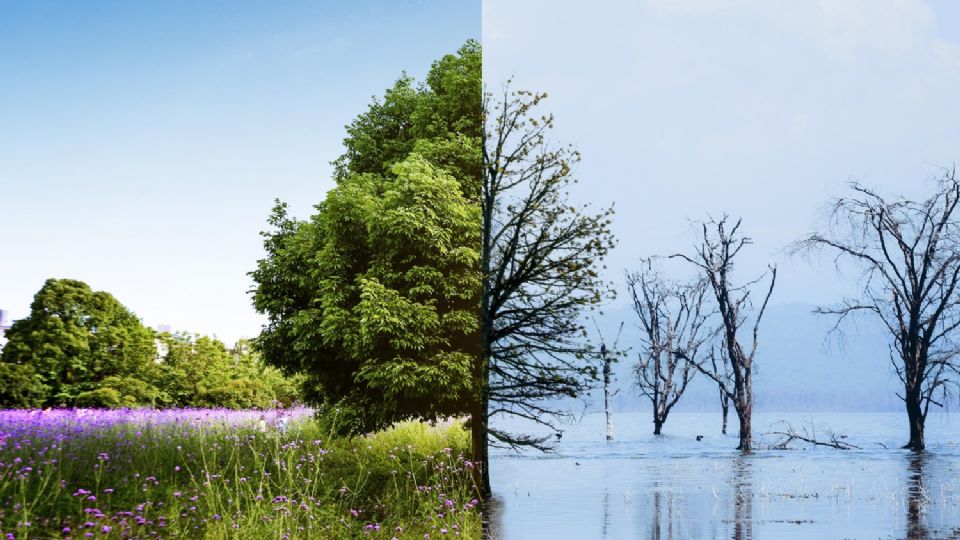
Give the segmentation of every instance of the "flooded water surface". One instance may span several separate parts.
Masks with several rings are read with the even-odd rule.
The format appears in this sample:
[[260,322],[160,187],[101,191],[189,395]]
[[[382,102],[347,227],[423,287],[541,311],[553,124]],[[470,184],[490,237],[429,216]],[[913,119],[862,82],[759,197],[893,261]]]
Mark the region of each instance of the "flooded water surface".
[[919,454],[899,449],[907,437],[905,414],[888,413],[852,414],[755,414],[755,445],[769,448],[783,437],[761,434],[784,430],[784,420],[797,429],[805,428],[819,439],[830,439],[826,429],[849,436],[844,440],[861,448],[844,451],[795,443],[790,450],[759,449],[747,457],[736,451],[736,419],[732,417],[728,436],[719,434],[719,414],[674,413],[665,426],[665,435],[653,437],[649,415],[625,414],[616,415],[616,440],[605,442],[603,414],[587,414],[579,424],[566,425],[555,454],[497,452],[490,464],[495,500],[493,507],[493,537],[503,539],[534,539],[538,538],[683,540],[688,539],[960,539],[960,423],[955,416],[930,416],[927,425],[927,451]]

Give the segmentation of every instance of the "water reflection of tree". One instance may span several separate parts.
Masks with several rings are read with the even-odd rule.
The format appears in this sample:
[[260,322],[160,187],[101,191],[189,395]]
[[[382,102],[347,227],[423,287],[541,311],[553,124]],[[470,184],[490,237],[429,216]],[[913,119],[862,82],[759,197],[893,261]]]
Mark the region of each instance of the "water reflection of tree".
[[[730,500],[733,512],[733,530],[731,540],[753,540],[753,523],[752,508],[753,498],[751,461],[750,456],[738,455],[732,463],[730,484],[732,488],[732,496]],[[649,522],[648,540],[672,540],[686,538],[682,521],[675,523],[674,500],[668,489],[658,482],[651,486],[650,492],[651,512]],[[603,534],[606,538],[606,526]],[[715,529],[713,535],[718,535]]]
[[906,507],[906,540],[927,540],[929,536],[923,517],[927,497],[924,485],[923,469],[927,457],[924,452],[914,452],[909,455],[905,509]]
[[734,528],[732,540],[752,540],[753,525],[752,506],[753,499],[751,461],[749,456],[741,455],[734,459],[732,483],[733,488]]
[[602,534],[602,538],[607,538],[608,530],[610,522],[609,495],[608,491],[605,488],[603,498],[603,511]]
[[481,504],[481,516],[482,538],[489,539],[501,538],[503,530],[502,512],[503,508],[502,502],[498,497],[492,496],[483,500]]
[[[662,534],[661,513],[661,494],[658,486],[654,488],[652,496],[652,518],[650,521],[651,530],[650,531],[650,540],[663,540]],[[669,513],[665,518],[669,521],[670,517]]]
[[674,540],[673,505],[673,497],[667,495],[665,506],[663,501],[664,497],[662,487],[659,482],[653,486],[651,499],[652,503],[652,518],[650,521],[651,527],[649,536],[650,540]]

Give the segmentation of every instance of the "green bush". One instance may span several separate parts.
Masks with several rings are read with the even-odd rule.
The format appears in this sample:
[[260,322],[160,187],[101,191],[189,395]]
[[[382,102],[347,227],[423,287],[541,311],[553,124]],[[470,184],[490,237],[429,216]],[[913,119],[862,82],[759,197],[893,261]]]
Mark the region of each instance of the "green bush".
[[215,407],[222,407],[238,409],[255,408],[270,408],[273,404],[273,395],[268,387],[259,381],[243,378],[228,381],[224,384],[205,392],[200,398],[204,406]]
[[146,406],[154,406],[157,402],[160,392],[156,387],[135,377],[124,377],[112,376],[104,379],[98,386],[102,389],[111,389],[117,391],[121,396],[121,406],[127,407]]
[[124,405],[123,398],[120,392],[113,388],[106,387],[102,387],[90,391],[82,392],[75,397],[75,404],[80,407],[99,408],[117,408]]
[[32,366],[28,365],[13,364],[0,362],[0,402],[0,408],[21,408],[40,407],[47,399],[51,389],[42,382],[41,378]]

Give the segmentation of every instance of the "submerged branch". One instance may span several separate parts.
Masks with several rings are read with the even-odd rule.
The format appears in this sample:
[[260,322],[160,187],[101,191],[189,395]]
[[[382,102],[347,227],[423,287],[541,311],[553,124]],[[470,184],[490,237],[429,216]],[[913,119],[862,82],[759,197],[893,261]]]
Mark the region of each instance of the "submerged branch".
[[817,439],[816,430],[811,428],[809,431],[805,426],[801,431],[797,431],[793,426],[786,422],[781,422],[784,426],[784,431],[775,431],[764,434],[784,437],[781,441],[771,446],[771,449],[778,450],[788,450],[791,443],[795,441],[800,441],[815,446],[822,446],[842,450],[861,449],[861,447],[842,441],[848,436],[844,435],[838,435],[828,428],[823,429],[828,438],[827,440]]

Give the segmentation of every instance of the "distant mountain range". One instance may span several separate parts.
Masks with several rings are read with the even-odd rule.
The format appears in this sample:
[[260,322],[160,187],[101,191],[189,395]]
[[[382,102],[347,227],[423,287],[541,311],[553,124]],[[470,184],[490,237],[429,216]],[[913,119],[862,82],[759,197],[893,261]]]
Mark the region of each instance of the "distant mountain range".
[[[835,322],[832,317],[813,314],[814,305],[793,303],[769,306],[760,328],[754,375],[755,410],[766,412],[848,411],[853,412],[902,411],[902,404],[895,394],[900,384],[890,360],[888,349],[889,339],[877,321],[864,316],[843,326],[843,336],[831,332]],[[649,401],[638,394],[633,373],[637,358],[639,329],[636,316],[629,305],[607,307],[597,321],[609,345],[614,340],[620,321],[626,322],[618,348],[633,348],[614,368],[617,381],[614,386],[619,391],[614,398],[615,411],[649,411]],[[674,410],[679,411],[720,411],[717,386],[704,376],[698,375]],[[602,389],[593,392],[588,400],[588,411],[603,410]],[[749,345],[749,328],[744,334],[745,346]],[[592,323],[588,323],[593,339],[597,338]]]

